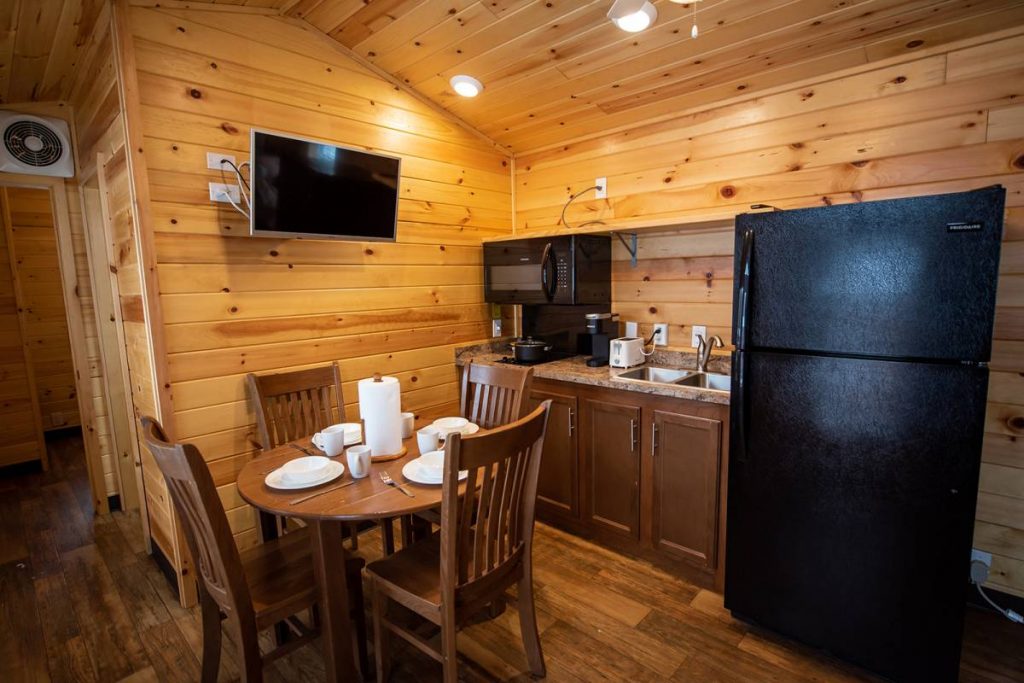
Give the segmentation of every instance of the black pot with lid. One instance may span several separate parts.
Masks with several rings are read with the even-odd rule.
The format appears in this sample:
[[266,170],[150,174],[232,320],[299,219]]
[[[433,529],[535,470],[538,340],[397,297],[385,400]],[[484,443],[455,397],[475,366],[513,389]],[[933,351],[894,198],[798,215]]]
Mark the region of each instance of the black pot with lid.
[[529,337],[516,339],[510,342],[510,348],[512,349],[515,361],[522,363],[530,363],[541,362],[547,359],[548,353],[553,347],[547,342]]

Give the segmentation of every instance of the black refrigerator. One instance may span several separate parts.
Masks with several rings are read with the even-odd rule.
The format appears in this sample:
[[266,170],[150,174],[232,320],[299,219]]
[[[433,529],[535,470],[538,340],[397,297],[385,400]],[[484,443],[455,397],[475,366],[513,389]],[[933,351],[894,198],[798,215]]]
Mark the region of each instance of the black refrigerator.
[[728,486],[725,604],[737,617],[774,630],[898,681],[953,681],[957,679],[980,463],[1005,192],[997,186],[971,192],[737,216],[736,226],[731,423]]

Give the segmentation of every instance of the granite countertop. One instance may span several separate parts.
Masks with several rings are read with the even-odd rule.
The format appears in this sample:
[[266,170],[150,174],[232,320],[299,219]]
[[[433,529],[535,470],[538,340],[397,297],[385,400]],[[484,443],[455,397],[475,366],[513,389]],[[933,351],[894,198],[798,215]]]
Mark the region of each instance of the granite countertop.
[[[545,362],[533,366],[535,377],[663,396],[676,397],[684,399],[726,405],[730,403],[730,393],[684,386],[650,383],[618,379],[615,377],[629,369],[586,366],[586,356],[575,356],[567,359]],[[475,362],[492,363],[511,355],[506,342],[494,342],[455,349],[456,364],[461,367],[471,360]],[[677,351],[658,350],[648,361],[647,365],[688,369],[696,368],[696,354]],[[708,371],[725,374],[729,373],[729,356],[716,354],[709,362]]]

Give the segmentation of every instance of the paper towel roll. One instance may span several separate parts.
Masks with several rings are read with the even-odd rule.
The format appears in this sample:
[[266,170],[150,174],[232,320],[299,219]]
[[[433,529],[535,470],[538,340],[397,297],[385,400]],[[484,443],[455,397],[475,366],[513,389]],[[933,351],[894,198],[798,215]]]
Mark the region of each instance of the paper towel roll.
[[402,449],[401,429],[400,385],[397,378],[384,375],[379,382],[372,378],[363,379],[358,381],[358,391],[360,415],[365,424],[364,442],[370,446],[373,456],[397,454]]

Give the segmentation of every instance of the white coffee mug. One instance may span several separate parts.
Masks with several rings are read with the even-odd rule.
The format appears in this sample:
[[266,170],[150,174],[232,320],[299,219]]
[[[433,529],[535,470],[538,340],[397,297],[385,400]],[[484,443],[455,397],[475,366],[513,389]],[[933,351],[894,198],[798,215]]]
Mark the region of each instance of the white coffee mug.
[[417,443],[420,454],[436,450],[439,448],[440,440],[440,433],[438,429],[432,425],[428,425],[417,432]]
[[335,457],[339,455],[344,451],[346,438],[346,427],[340,424],[330,426],[313,435],[312,439],[312,443],[329,457]]
[[402,438],[404,439],[412,437],[414,426],[415,414],[411,412],[401,412]]
[[371,448],[366,445],[357,445],[347,449],[346,453],[346,457],[350,475],[354,478],[363,478],[369,475],[371,460]]

